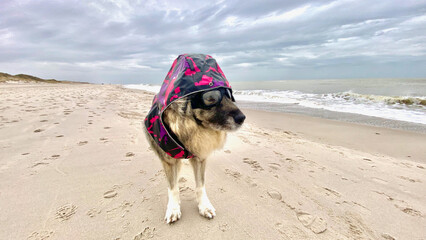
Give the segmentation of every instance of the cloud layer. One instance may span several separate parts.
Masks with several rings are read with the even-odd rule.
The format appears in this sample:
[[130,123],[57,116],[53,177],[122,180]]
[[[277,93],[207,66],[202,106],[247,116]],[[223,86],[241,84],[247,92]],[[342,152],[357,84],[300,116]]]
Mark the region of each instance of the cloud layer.
[[336,1],[284,1],[280,0],[250,1],[137,1],[114,0],[104,1],[63,1],[1,0],[0,5],[0,71],[12,73],[28,73],[43,77],[93,82],[134,83],[143,82],[160,83],[177,54],[197,52],[210,54],[215,57],[231,81],[336,78],[383,78],[426,77],[426,1],[415,0],[395,1],[340,0]]

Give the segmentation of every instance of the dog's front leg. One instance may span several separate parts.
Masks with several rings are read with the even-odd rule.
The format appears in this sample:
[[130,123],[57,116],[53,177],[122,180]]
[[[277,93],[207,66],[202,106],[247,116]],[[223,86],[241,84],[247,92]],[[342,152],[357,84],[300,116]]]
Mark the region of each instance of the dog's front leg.
[[208,198],[206,193],[205,186],[205,174],[206,160],[195,157],[190,160],[190,161],[193,168],[194,172],[196,187],[196,196],[198,204],[199,212],[202,216],[209,218],[213,218],[216,214],[215,209]]
[[180,160],[176,160],[176,162],[172,164],[162,161],[164,170],[166,175],[169,187],[168,190],[168,203],[165,218],[166,223],[172,223],[180,219],[181,215],[180,205],[179,190],[178,182],[177,180],[181,162]]

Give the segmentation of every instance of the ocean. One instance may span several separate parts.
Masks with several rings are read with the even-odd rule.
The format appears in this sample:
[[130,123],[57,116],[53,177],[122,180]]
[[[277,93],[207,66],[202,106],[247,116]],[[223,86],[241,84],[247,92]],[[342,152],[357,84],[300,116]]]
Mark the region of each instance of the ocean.
[[[235,98],[239,107],[259,110],[292,113],[349,122],[421,132],[426,133],[426,79],[332,79],[328,80],[292,80],[245,82],[231,82]],[[125,87],[144,90],[157,93],[161,85],[138,84],[125,85]]]

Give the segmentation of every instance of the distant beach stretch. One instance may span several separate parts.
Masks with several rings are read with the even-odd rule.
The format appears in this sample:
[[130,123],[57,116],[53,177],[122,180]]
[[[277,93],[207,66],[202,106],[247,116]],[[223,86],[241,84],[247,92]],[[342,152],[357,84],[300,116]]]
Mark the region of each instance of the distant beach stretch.
[[[193,174],[188,162],[184,163],[179,181],[181,198],[181,211],[186,216],[174,225],[165,225],[163,219],[167,201],[166,181],[161,164],[149,146],[142,131],[144,119],[152,103],[153,93],[143,90],[124,88],[118,85],[69,84],[8,82],[0,84],[0,239],[186,239],[195,237],[205,239],[422,239],[426,234],[426,207],[424,199],[426,192],[425,133],[357,124],[291,113],[264,111],[242,108],[247,119],[241,130],[229,135],[225,148],[213,154],[208,162],[207,181],[211,200],[217,211],[217,215],[212,221],[199,216],[195,200]],[[399,103],[402,110],[410,112],[423,111],[421,103],[408,106]],[[235,83],[237,101],[259,90],[239,90]],[[356,105],[358,100],[348,100],[349,104]],[[287,93],[285,89],[273,91]],[[321,93],[310,93],[314,97]]]

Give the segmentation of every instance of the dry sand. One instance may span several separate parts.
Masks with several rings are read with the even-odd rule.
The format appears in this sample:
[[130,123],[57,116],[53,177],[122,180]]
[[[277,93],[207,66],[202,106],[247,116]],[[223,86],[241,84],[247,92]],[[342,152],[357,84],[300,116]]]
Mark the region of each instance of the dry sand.
[[166,181],[159,160],[149,148],[142,131],[142,122],[150,106],[153,95],[142,91],[124,89],[118,86],[62,84],[0,84],[0,239],[241,239],[426,239],[426,135],[293,115],[245,110],[247,121],[242,130],[230,134],[224,149],[213,154],[208,161],[206,187],[210,198],[218,213],[213,220],[206,220],[198,214],[192,174],[188,165],[182,169],[180,184],[182,205],[182,219],[170,226],[163,222],[167,201]]

